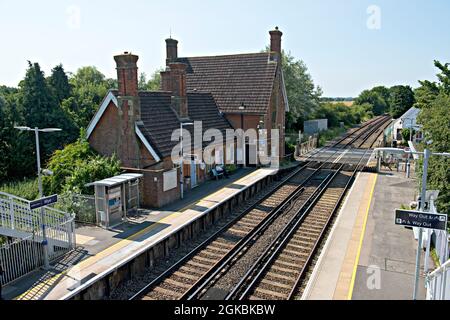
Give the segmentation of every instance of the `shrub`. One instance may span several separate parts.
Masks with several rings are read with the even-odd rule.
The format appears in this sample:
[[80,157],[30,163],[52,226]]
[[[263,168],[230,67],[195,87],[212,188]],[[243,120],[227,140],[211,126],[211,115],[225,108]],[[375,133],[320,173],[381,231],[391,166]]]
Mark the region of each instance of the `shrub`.
[[286,143],[285,150],[285,154],[287,155],[296,153],[295,152],[295,145],[291,143]]
[[48,177],[44,177],[44,188],[47,194],[63,193],[68,191],[81,193],[90,191],[85,186],[87,183],[113,176],[120,173],[120,162],[115,156],[111,157],[103,157],[99,155],[90,147],[88,142],[84,139],[80,139],[76,142],[67,146],[62,150],[56,151],[51,158],[48,164],[47,168],[53,171],[53,175]]

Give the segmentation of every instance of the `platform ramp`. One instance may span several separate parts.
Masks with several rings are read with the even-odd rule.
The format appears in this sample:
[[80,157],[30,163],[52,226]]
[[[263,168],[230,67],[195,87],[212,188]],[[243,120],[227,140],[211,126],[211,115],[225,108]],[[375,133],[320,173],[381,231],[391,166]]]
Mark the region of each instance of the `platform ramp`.
[[43,230],[42,226],[45,225],[46,235],[48,243],[49,259],[52,262],[74,249],[76,244],[75,234],[74,215],[49,207],[44,207],[42,216],[40,209],[30,210],[29,205],[29,201],[12,195],[0,192],[0,235],[3,236],[3,241],[0,245],[0,260],[5,273],[1,280],[2,284],[6,284],[15,280],[43,266],[44,262],[43,255]]

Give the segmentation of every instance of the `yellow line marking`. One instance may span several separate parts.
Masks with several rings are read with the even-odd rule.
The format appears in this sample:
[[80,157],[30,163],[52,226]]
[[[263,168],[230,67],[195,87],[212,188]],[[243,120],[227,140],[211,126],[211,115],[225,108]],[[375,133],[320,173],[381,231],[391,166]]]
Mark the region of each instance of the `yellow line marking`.
[[366,211],[365,215],[359,244],[357,254],[354,265],[348,296],[348,300],[352,300],[353,292],[358,265],[359,263],[361,251],[365,234],[368,218],[370,209],[372,202],[374,191],[376,186],[377,178],[378,180],[378,175],[376,175],[372,186]]
[[[253,171],[252,173],[243,177],[236,181],[231,182],[220,189],[214,193],[206,196],[200,200],[196,200],[187,205],[181,209],[157,221],[153,222],[153,224],[138,232],[132,235],[127,238],[122,240],[91,257],[82,261],[78,264],[71,266],[71,268],[75,266],[79,268],[88,267],[92,265],[101,259],[109,255],[113,251],[117,251],[125,247],[130,244],[133,240],[142,235],[150,232],[162,223],[166,222],[170,218],[187,210],[193,205],[218,194],[231,185],[237,183],[242,180],[247,178],[251,175],[257,171]],[[52,282],[57,278],[65,275],[71,270],[66,270],[57,274],[51,278],[31,288],[25,292],[14,298],[14,300],[18,300],[23,298],[29,294],[37,288],[39,289],[48,284]]]

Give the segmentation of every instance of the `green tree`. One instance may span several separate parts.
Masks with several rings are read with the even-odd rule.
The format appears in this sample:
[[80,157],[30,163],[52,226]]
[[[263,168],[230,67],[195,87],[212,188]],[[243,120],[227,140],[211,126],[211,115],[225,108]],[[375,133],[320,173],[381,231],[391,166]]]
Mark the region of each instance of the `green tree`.
[[25,121],[19,111],[18,104],[18,90],[14,88],[3,87],[0,87],[0,132],[0,169],[3,173],[0,177],[8,180],[12,180],[35,174],[36,171],[35,166],[34,149],[33,147],[34,139],[31,135],[21,134],[18,130],[14,129],[14,125],[23,125]]
[[152,91],[156,91],[160,90],[161,86],[161,72],[164,69],[160,68],[153,73],[150,79],[147,83],[147,90]]
[[[23,125],[34,127],[44,128],[53,127],[61,128],[63,132],[59,132],[45,135],[41,140],[41,154],[45,163],[46,159],[57,149],[61,148],[67,143],[71,141],[77,135],[77,131],[70,119],[61,108],[53,91],[46,81],[44,74],[41,70],[39,64],[29,62],[29,67],[26,73],[25,78],[19,85],[18,100],[18,107],[24,121]],[[29,131],[22,134],[30,135]]]
[[68,145],[62,150],[58,150],[54,153],[49,162],[47,168],[53,171],[53,175],[49,177],[44,177],[43,182],[46,193],[50,194],[68,192],[66,191],[81,193],[85,193],[89,191],[85,186],[87,183],[113,176],[120,172],[120,162],[115,156],[111,157],[103,157],[99,155],[93,150],[85,139],[79,138],[76,142]]
[[449,83],[450,73],[449,63],[443,64],[438,61],[434,61],[434,65],[438,68],[440,72],[437,76],[440,82],[434,82],[426,80],[419,82],[421,86],[414,90],[416,102],[415,107],[422,109],[429,107],[433,102],[441,93],[446,95],[450,95],[450,87]]
[[[401,134],[404,142],[410,141],[411,135],[413,138],[416,132],[415,131],[415,130],[409,128],[404,128],[403,130],[402,128]],[[412,130],[412,132],[410,131]]]
[[378,93],[382,97],[386,104],[386,108],[389,109],[390,107],[390,96],[391,94],[390,89],[384,86],[375,86],[371,91]]
[[[437,75],[439,82],[421,81],[421,86],[415,91],[417,103],[421,110],[417,121],[422,125],[422,130],[424,134],[424,141],[428,143],[427,148],[434,152],[450,152],[450,76],[449,63],[445,64],[435,61],[435,65],[441,72]],[[436,189],[441,191],[438,200],[438,208],[440,212],[450,214],[450,159],[441,157],[431,157],[428,174],[428,183],[427,188],[430,190]],[[422,148],[426,148],[423,144]]]
[[2,155],[0,158],[0,181],[5,180],[8,175],[11,152],[9,137],[10,139],[10,132],[12,131],[11,126],[6,108],[6,102],[2,96],[0,96],[0,155]]
[[70,98],[71,93],[71,88],[68,77],[63,68],[62,64],[61,64],[56,66],[56,67],[52,69],[51,74],[48,81],[50,85],[54,90],[54,94],[60,104],[64,99]]
[[387,110],[387,104],[385,100],[382,95],[378,92],[371,90],[364,90],[355,100],[355,104],[360,105],[366,104],[370,104],[372,107],[372,113],[376,116],[384,114]]
[[308,119],[309,115],[313,113],[319,106],[319,102],[322,91],[320,87],[316,87],[308,70],[304,62],[300,60],[297,60],[289,53],[282,51],[282,65],[288,100],[290,110],[286,116],[286,124],[287,130],[300,130],[303,126],[303,121]]
[[147,79],[146,74],[147,73],[143,72],[141,74],[140,72],[138,83],[138,89],[141,90],[147,90]]
[[156,91],[160,90],[161,82],[161,76],[160,74],[163,69],[159,69],[154,72],[149,80],[147,80],[147,77],[145,73],[140,73],[138,84],[138,86],[139,90],[148,91]]
[[116,83],[111,80],[105,79],[104,75],[94,67],[83,67],[78,70],[69,80],[72,90],[72,96],[62,101],[62,107],[74,122],[79,129],[86,128],[98,109],[101,103],[109,89],[114,89],[114,87],[110,87]]
[[397,118],[401,116],[407,111],[415,104],[415,100],[414,93],[410,86],[397,85],[399,86],[394,86],[389,89],[390,93],[389,100],[390,109],[389,110],[390,114],[395,118]]

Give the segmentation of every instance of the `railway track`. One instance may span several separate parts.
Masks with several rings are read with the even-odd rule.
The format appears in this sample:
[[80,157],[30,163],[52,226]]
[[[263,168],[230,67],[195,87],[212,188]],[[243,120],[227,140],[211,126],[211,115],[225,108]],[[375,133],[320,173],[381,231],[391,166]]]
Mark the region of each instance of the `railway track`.
[[[288,227],[300,218],[306,221],[317,221],[312,227],[317,234],[320,228],[319,222],[326,222],[326,213],[318,210],[316,216],[311,210],[313,204],[322,204],[336,199],[336,193],[343,196],[342,185],[344,180],[349,176],[349,172],[342,172],[343,165],[329,164],[337,161],[340,157],[339,150],[357,145],[359,146],[386,122],[386,117],[378,117],[351,132],[330,145],[318,150],[316,154],[326,149],[335,148],[335,152],[330,155],[321,163],[310,161],[290,174],[266,195],[249,207],[242,213],[235,216],[217,232],[148,284],[130,299],[150,300],[154,299],[161,300],[212,298],[217,299],[238,297],[229,296],[229,292],[238,293],[243,290],[236,288],[237,283],[230,278],[241,280],[249,269],[244,266],[250,265],[259,257],[263,257],[268,244],[278,240],[278,236],[294,229]],[[351,177],[346,183],[350,184]]]
[[251,267],[239,283],[231,290],[226,299],[249,300],[289,300],[299,297],[306,283],[305,279],[309,268],[313,265],[317,252],[326,236],[327,232],[351,182],[358,170],[352,172],[338,172],[323,194],[319,196],[314,204],[307,208],[304,214],[299,216],[293,224],[287,227],[284,233],[280,233],[276,240],[270,245],[266,251]]

